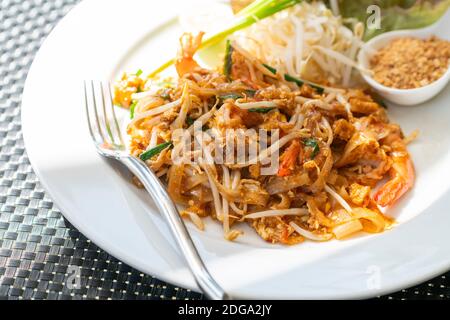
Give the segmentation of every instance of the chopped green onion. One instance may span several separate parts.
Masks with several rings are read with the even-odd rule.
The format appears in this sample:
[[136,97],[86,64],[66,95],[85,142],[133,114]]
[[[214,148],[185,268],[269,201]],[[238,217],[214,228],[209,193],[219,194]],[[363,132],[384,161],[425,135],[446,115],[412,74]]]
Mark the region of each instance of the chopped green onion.
[[[200,49],[202,49],[219,43],[235,32],[245,28],[265,18],[273,15],[278,12],[288,8],[301,2],[303,0],[256,0],[238,13],[236,16],[236,20],[227,28],[202,42]],[[171,59],[158,68],[149,75],[149,77],[153,77],[160,73],[175,62],[175,59]]]
[[160,95],[161,98],[165,100],[169,100],[170,98],[169,90],[167,89],[165,89]]
[[312,87],[313,88],[320,94],[324,92],[324,88],[320,86],[309,82],[304,80],[299,79],[287,74],[285,74],[284,77],[285,80],[290,82],[294,82],[299,86],[303,86],[301,85],[306,84]]
[[[194,123],[197,119],[192,119],[191,117],[187,116],[186,121],[186,122],[188,125],[189,126],[193,125]],[[209,128],[205,123],[202,127],[202,131],[205,131],[209,129]]]
[[141,75],[142,75],[143,71],[140,69],[134,74],[138,77]]
[[229,99],[237,100],[238,99],[243,98],[243,96],[239,94],[235,93],[230,93],[228,94],[220,95],[219,98],[223,101]]
[[268,65],[263,63],[263,66],[271,72],[271,73],[276,74],[277,72],[278,71],[274,68]]
[[188,116],[187,115],[186,122],[190,127],[195,121],[195,120]]
[[313,159],[316,157],[320,150],[320,148],[316,139],[312,138],[308,138],[310,139],[305,139],[303,142],[305,146],[310,147],[314,150],[313,151],[311,155],[311,159]]
[[375,102],[385,109],[389,109],[388,108],[386,104],[381,98],[377,97],[375,97],[374,100]]
[[252,89],[248,89],[244,91],[249,97],[254,97],[254,95],[255,95],[257,91]]
[[[245,97],[241,94],[237,93],[227,93],[225,94],[219,95],[219,98],[223,101],[229,99],[237,100],[238,99],[244,98]],[[255,95],[256,91],[257,90],[246,89],[248,90],[244,90],[243,94],[245,94],[249,97],[253,97]]]
[[[324,89],[324,88],[320,86],[309,82],[292,76],[288,74],[284,74],[284,79],[289,82],[294,82],[299,86],[301,86],[306,83],[308,85],[315,89],[319,94],[323,93]],[[263,64],[264,67],[274,74],[278,73],[276,72],[278,71],[274,68],[266,64]]]
[[131,105],[130,108],[130,119],[133,119],[134,117],[135,112],[135,108],[138,102],[136,101],[138,100],[134,100]]
[[247,110],[250,112],[264,113],[263,114],[267,113],[272,110],[276,108],[270,107],[272,108],[251,108]]
[[168,141],[170,142],[165,142],[160,144],[153,148],[147,151],[146,151],[140,155],[140,159],[144,161],[145,161],[152,158],[153,157],[158,154],[165,149],[172,146],[172,141]]
[[295,82],[298,86],[302,86],[304,83],[305,82],[299,79],[294,77],[287,74],[285,74],[284,77],[285,80],[289,82]]
[[232,58],[233,48],[230,40],[227,40],[226,47],[225,55],[224,68],[223,72],[229,81],[231,81],[232,62]]

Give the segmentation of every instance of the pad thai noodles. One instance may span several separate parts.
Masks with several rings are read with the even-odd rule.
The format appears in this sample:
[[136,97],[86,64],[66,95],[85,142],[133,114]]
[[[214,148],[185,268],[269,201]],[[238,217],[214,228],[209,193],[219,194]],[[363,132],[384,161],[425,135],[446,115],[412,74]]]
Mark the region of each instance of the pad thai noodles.
[[[143,79],[139,74],[124,74],[115,86],[115,103],[131,110],[131,120],[127,129],[130,139],[130,152],[144,161],[166,184],[171,198],[182,208],[181,215],[188,218],[200,229],[205,229],[203,218],[210,217],[220,222],[226,239],[233,240],[242,234],[238,224],[248,223],[261,238],[269,242],[293,245],[305,240],[322,241],[345,238],[358,232],[379,233],[390,228],[395,221],[383,213],[381,208],[387,208],[395,203],[414,185],[413,164],[406,146],[410,138],[405,138],[399,125],[389,122],[385,108],[366,92],[360,89],[345,89],[309,82],[263,62],[235,41],[229,41],[222,70],[211,70],[201,67],[193,57],[204,35],[186,34],[181,37],[179,51],[175,61],[178,79]],[[259,147],[257,154],[244,156],[240,161],[216,161],[218,156],[237,155],[239,145],[248,147],[252,142],[265,140],[267,144]],[[274,153],[276,156],[276,171],[267,170]],[[239,132],[252,129],[253,135],[242,137]],[[200,144],[200,149],[190,148],[194,144]]]

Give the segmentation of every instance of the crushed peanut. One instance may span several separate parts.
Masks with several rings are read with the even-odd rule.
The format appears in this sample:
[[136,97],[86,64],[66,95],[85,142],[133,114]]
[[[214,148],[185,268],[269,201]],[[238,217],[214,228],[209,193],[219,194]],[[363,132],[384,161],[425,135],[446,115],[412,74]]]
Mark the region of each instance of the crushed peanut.
[[450,42],[433,36],[428,39],[420,39],[411,37],[395,39],[385,47],[379,50],[371,59],[371,68],[373,72],[373,78],[378,82],[389,87],[401,89],[411,89],[425,86],[439,79],[448,70],[450,59]]

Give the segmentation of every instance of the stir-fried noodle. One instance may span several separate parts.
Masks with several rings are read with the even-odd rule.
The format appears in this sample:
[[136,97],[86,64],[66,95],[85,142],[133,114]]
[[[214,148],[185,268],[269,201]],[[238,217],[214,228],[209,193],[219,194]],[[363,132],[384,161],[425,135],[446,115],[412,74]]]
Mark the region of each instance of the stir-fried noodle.
[[[392,205],[414,184],[413,165],[400,127],[389,122],[385,109],[364,91],[356,89],[341,89],[313,84],[289,76],[263,63],[236,42],[229,43],[223,70],[208,70],[199,66],[193,57],[202,37],[184,33],[175,66],[179,76],[176,81],[144,80],[135,75],[125,74],[115,87],[115,103],[133,108],[133,118],[128,127],[131,142],[130,149],[132,154],[142,159],[164,181],[173,200],[183,208],[182,215],[190,219],[200,229],[204,229],[203,217],[211,216],[222,224],[225,238],[232,241],[242,233],[237,227],[241,223],[247,223],[265,240],[273,243],[296,244],[305,240],[324,241],[334,238],[340,239],[360,231],[375,233],[388,229],[394,222],[378,209]],[[240,155],[240,148],[251,149],[251,144],[256,144],[256,153]],[[389,182],[377,186],[387,176]]]

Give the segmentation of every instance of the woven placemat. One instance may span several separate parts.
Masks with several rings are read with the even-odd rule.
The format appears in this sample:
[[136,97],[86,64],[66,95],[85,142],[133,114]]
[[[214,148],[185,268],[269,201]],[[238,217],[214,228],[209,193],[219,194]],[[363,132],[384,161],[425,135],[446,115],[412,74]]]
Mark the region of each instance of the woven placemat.
[[[152,276],[143,274],[121,262],[99,248],[66,221],[42,188],[29,163],[22,138],[20,116],[21,97],[26,76],[31,63],[42,42],[55,25],[79,0],[0,0],[0,299],[201,299],[202,295],[189,290],[177,288],[158,280]],[[450,274],[438,277],[427,283],[381,298],[386,299],[401,299],[426,298],[441,299],[450,298]]]

